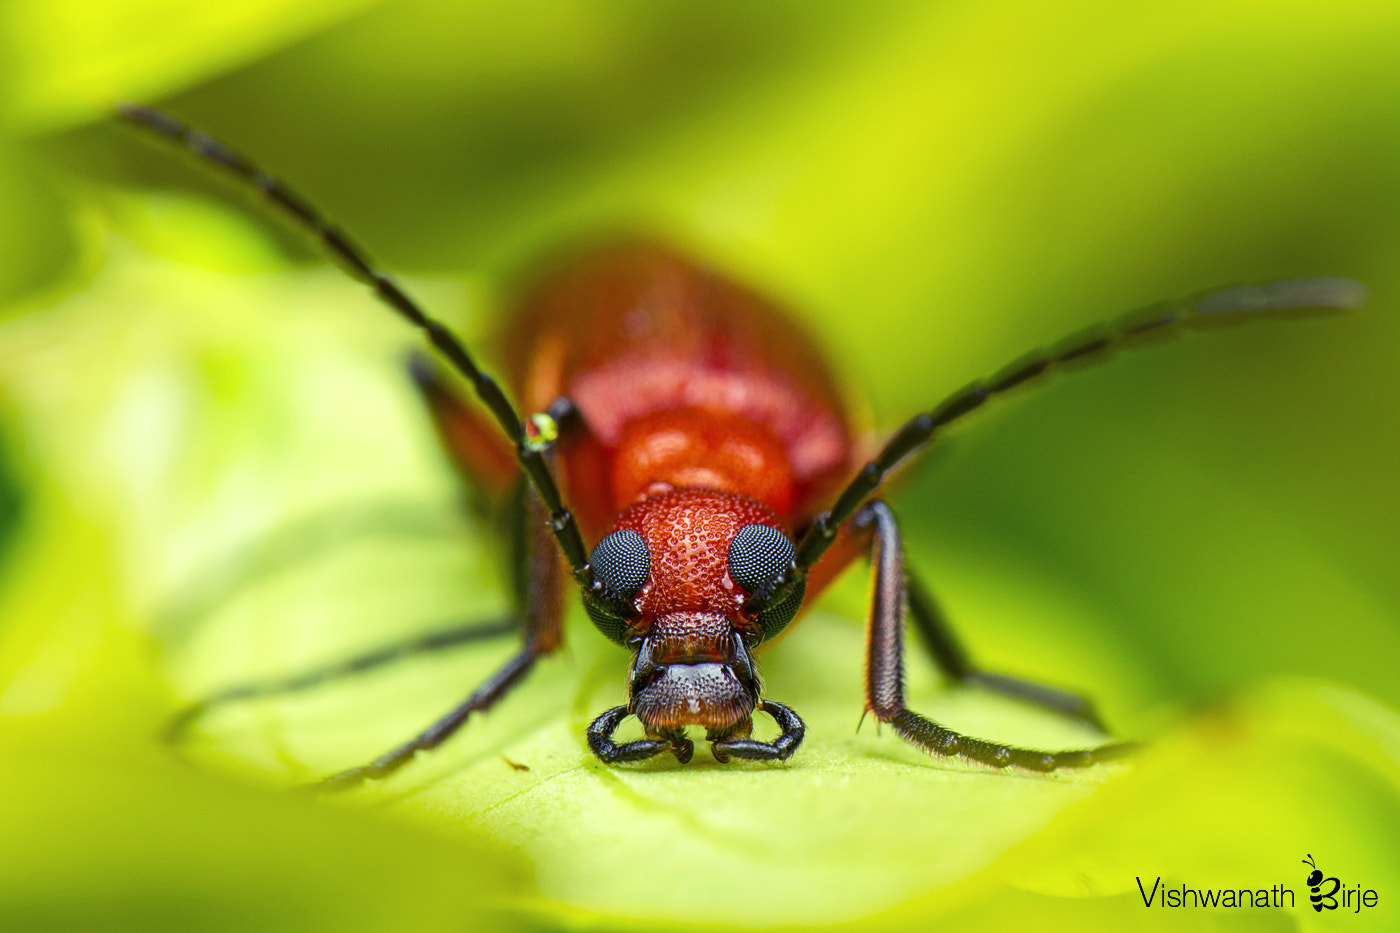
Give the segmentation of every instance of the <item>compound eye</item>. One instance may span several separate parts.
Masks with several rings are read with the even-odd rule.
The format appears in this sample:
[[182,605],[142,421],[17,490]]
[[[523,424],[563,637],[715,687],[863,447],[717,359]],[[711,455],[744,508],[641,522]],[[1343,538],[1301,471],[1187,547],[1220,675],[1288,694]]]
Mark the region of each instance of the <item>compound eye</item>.
[[623,602],[631,601],[649,577],[651,564],[649,551],[643,538],[636,532],[626,528],[611,533],[602,538],[592,551],[589,560],[595,579],[602,583],[609,595]]
[[[734,582],[759,599],[767,601],[773,585],[792,568],[796,551],[791,541],[777,528],[752,523],[739,529],[731,541],[729,552],[730,575]],[[805,580],[799,580],[796,586],[792,588],[776,603],[768,601],[759,608],[757,619],[763,630],[765,640],[772,638],[784,629],[800,609],[805,591]]]
[[732,538],[729,550],[730,575],[733,581],[751,594],[759,594],[792,566],[795,552],[792,542],[777,528],[759,524],[750,524],[739,529]]

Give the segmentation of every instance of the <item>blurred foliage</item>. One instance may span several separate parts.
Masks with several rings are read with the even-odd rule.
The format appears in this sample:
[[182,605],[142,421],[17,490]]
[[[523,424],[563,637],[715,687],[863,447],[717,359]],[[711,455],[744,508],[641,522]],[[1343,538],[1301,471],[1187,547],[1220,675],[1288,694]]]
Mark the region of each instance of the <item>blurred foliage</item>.
[[[1210,912],[1144,910],[1133,881],[1304,889],[1300,857],[1380,892],[1380,908],[1346,920],[1361,930],[1394,928],[1400,800],[1399,643],[1398,324],[1400,10],[1390,3],[926,4],[376,3],[255,4],[201,12],[186,4],[11,1],[0,9],[0,451],[6,545],[0,549],[1,914],[29,928],[170,928],[794,926],[912,929],[961,920],[987,928],[1331,928],[1309,910]],[[232,706],[203,721],[183,769],[151,738],[178,705],[228,685],[304,671],[447,623],[504,612],[492,530],[467,515],[399,366],[413,335],[240,193],[106,119],[107,103],[125,97],[156,103],[245,150],[325,208],[432,307],[484,347],[513,283],[546,250],[601,230],[653,230],[786,300],[839,356],[841,373],[886,427],[1028,349],[1131,307],[1229,282],[1328,274],[1365,281],[1374,299],[1356,316],[1213,333],[1053,382],[956,433],[894,495],[916,563],[984,664],[1089,691],[1120,731],[1156,739],[1140,763],[1060,779],[998,774],[926,759],[858,719],[864,584],[855,573],[763,661],[770,692],[809,720],[809,740],[789,767],[602,768],[586,753],[583,726],[621,696],[625,658],[574,617],[568,651],[445,748],[339,807],[275,790],[370,758],[444,709],[511,651],[505,642],[420,658],[294,697]],[[1053,747],[1096,740],[1050,717],[972,692],[947,692],[915,657],[909,687],[917,708],[980,735]]]

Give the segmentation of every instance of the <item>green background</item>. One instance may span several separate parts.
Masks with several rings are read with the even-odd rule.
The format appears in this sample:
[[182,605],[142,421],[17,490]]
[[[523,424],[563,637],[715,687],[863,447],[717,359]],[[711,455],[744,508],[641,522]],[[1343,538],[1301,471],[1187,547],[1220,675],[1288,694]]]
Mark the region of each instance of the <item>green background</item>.
[[[1393,929],[1400,890],[1400,624],[1396,261],[1400,247],[1400,10],[1390,3],[971,4],[277,3],[199,10],[183,3],[11,2],[0,9],[0,523],[0,911],[31,928],[377,928],[783,926],[926,929],[935,922],[1000,927]],[[1314,275],[1349,275],[1371,288],[1371,303],[1353,316],[1216,331],[1051,382],[970,422],[908,474],[893,499],[917,565],[979,661],[1091,693],[1117,733],[1153,740],[1138,764],[1056,779],[1004,774],[924,758],[859,719],[864,580],[855,572],[763,661],[770,695],[803,713],[810,737],[789,767],[602,768],[586,753],[582,728],[623,695],[625,657],[573,615],[568,648],[498,710],[385,784],[328,803],[284,789],[372,757],[446,708],[513,650],[505,641],[426,658],[290,698],[240,705],[211,716],[179,755],[153,738],[171,711],[220,687],[307,669],[505,605],[494,530],[467,515],[400,366],[414,336],[252,200],[107,118],[116,98],[154,102],[249,153],[320,206],[475,344],[487,347],[513,282],[548,250],[599,232],[643,231],[664,237],[781,299],[831,349],[841,376],[883,429],[1033,347],[1145,303],[1229,283]],[[1380,906],[1356,916],[1297,909],[1193,912],[1143,908],[1134,882],[1305,890],[1307,852],[1327,874],[1379,891]],[[1095,735],[976,692],[949,691],[913,656],[909,690],[914,707],[975,734],[1049,748],[1096,742]]]

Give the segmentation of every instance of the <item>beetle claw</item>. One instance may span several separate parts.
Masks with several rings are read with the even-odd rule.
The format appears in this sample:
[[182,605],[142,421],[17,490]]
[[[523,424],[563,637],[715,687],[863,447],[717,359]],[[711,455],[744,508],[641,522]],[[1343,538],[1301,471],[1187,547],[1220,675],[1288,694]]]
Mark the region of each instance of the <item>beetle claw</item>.
[[773,760],[786,761],[798,748],[805,736],[805,724],[791,709],[771,701],[763,701],[760,708],[771,715],[780,727],[781,735],[771,743],[746,738],[733,738],[715,741],[711,745],[712,753],[718,762],[727,763],[734,757],[750,760]]

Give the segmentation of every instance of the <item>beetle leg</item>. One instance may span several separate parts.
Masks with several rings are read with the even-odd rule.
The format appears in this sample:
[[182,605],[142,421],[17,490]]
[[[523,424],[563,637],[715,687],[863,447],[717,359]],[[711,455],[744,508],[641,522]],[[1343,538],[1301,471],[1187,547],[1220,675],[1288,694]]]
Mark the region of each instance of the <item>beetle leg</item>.
[[693,754],[693,743],[681,733],[661,738],[649,738],[620,744],[614,743],[612,736],[620,724],[629,714],[628,706],[617,706],[600,715],[588,728],[586,734],[590,749],[603,763],[612,764],[639,761],[653,757],[667,750],[671,750],[681,764],[689,763]]
[[907,607],[914,627],[938,668],[950,680],[961,685],[976,685],[1086,723],[1101,732],[1107,732],[1091,700],[1077,693],[1024,678],[979,669],[974,666],[953,633],[944,614],[917,577],[906,570]]
[[[525,646],[472,694],[422,732],[368,764],[339,773],[323,780],[321,786],[334,789],[351,786],[367,778],[384,778],[408,762],[419,751],[435,748],[455,733],[472,713],[485,711],[503,697],[528,673],[537,658],[555,651],[562,641],[562,575],[559,557],[550,534],[548,511],[518,477],[507,507],[510,520],[510,539],[513,590],[525,621]],[[466,479],[489,484],[492,480],[490,447],[463,446],[462,437],[489,437],[489,426],[440,379],[426,357],[417,358],[413,367],[414,378],[426,397],[445,448]],[[576,435],[587,429],[570,401],[562,398],[551,405],[549,413],[566,435]],[[552,443],[541,448],[548,455]]]
[[520,627],[519,618],[511,617],[500,620],[457,626],[420,636],[320,668],[281,679],[239,685],[222,690],[192,704],[174,717],[166,727],[164,737],[170,743],[178,743],[196,722],[213,710],[234,702],[247,701],[300,692],[337,679],[369,671],[417,654],[426,654],[516,632]]
[[336,789],[352,786],[366,779],[386,777],[410,761],[417,752],[435,748],[456,732],[472,713],[487,711],[525,677],[538,658],[556,651],[562,641],[563,596],[562,591],[563,573],[559,555],[551,540],[546,511],[535,496],[531,496],[523,512],[526,524],[524,557],[529,585],[523,588],[524,604],[525,642],[520,651],[455,707],[417,735],[365,765],[335,774],[319,782],[323,788]]
[[419,350],[409,355],[408,370],[430,413],[442,447],[469,490],[481,493],[487,501],[498,501],[509,492],[520,472],[512,449],[496,423],[477,405],[470,404],[451,384],[431,357]]
[[776,702],[764,700],[759,708],[770,714],[779,725],[781,733],[778,739],[770,743],[744,738],[723,739],[712,742],[712,752],[717,760],[724,764],[734,757],[752,760],[776,760],[787,761],[800,745],[805,735],[805,725],[793,710]]
[[895,517],[887,505],[877,499],[862,507],[853,520],[856,530],[868,530],[871,536],[872,603],[868,625],[866,692],[866,707],[879,721],[889,723],[904,739],[932,754],[959,757],[996,768],[1012,765],[1041,772],[1083,766],[1121,758],[1135,747],[1128,743],[1116,743],[1091,749],[1051,752],[1019,748],[962,735],[914,712],[905,705],[903,693],[903,634],[906,593],[902,540]]
[[396,747],[368,764],[343,771],[322,780],[317,785],[324,789],[335,790],[354,786],[367,779],[380,779],[388,776],[410,761],[417,752],[435,748],[456,732],[472,713],[487,710],[527,674],[540,653],[531,646],[527,646],[509,660],[506,664],[455,708],[410,740]]
[[[276,679],[240,684],[223,689],[193,703],[171,718],[163,733],[164,741],[173,744],[181,742],[192,726],[212,711],[229,704],[297,693],[346,677],[367,672],[415,655],[432,653],[521,631],[523,611],[518,611],[510,616],[496,620],[462,623],[414,637],[308,671]],[[522,478],[517,477],[514,491],[501,511],[506,539],[510,542],[509,575],[516,607],[524,607],[528,601],[525,595],[530,584],[525,507],[527,488]],[[277,549],[277,544],[263,546],[260,555]]]

